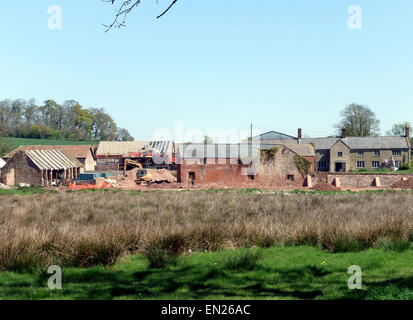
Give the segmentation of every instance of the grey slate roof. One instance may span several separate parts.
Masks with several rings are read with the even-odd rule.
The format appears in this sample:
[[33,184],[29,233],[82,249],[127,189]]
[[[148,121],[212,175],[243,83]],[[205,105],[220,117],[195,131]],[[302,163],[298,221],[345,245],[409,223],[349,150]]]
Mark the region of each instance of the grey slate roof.
[[269,131],[253,138],[256,139],[259,137],[260,140],[275,140],[292,139],[296,139],[296,137],[282,133],[274,131]]
[[387,137],[347,137],[343,139],[337,138],[305,138],[301,139],[301,142],[306,143],[310,143],[314,144],[316,150],[324,150],[329,149],[339,140],[343,141],[349,148],[353,150],[362,149],[408,149],[409,147],[406,138],[402,137],[389,136]]
[[291,150],[301,156],[315,156],[315,151],[314,147],[310,144],[286,144],[285,147]]
[[303,138],[299,140],[303,143],[309,144],[313,144],[316,150],[325,150],[329,149],[336,143],[339,138],[334,138],[327,137],[323,138]]

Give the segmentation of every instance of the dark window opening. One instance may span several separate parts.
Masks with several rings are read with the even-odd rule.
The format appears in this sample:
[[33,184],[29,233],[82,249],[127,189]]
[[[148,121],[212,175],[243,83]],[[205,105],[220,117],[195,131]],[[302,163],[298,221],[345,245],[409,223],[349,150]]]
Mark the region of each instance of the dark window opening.
[[253,175],[248,175],[248,180],[254,180],[255,178],[255,176]]
[[294,181],[294,175],[287,175],[287,181]]
[[191,180],[195,180],[195,172],[189,172],[188,175],[188,179]]

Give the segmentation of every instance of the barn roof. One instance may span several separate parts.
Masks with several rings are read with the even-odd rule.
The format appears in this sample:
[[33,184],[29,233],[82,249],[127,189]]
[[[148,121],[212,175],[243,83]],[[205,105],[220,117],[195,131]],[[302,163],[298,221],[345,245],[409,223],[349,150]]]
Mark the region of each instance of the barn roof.
[[8,159],[10,158],[16,153],[21,150],[60,150],[65,152],[76,158],[87,158],[87,157],[89,153],[93,153],[91,149],[91,145],[24,145],[26,146],[21,146],[4,156],[4,158]]
[[0,169],[4,167],[6,163],[1,157],[0,160]]
[[96,152],[96,156],[116,156],[129,157],[131,153],[135,153],[139,151],[146,150],[150,151],[155,150],[162,153],[172,156],[174,152],[174,141],[101,141]]
[[23,151],[32,162],[41,170],[64,170],[72,168],[77,168],[80,166],[78,162],[60,150],[25,150]]

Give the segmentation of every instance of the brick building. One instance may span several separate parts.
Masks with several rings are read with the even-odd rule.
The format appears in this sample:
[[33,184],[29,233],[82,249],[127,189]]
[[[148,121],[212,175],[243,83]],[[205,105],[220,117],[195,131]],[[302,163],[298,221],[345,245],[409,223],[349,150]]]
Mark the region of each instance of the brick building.
[[19,150],[7,161],[6,165],[2,168],[0,176],[0,182],[9,186],[17,185],[22,183],[34,186],[49,186],[56,185],[61,182],[69,181],[78,177],[80,173],[81,163],[63,151],[59,150]]
[[5,161],[13,157],[13,155],[22,150],[60,150],[69,155],[73,158],[77,159],[81,164],[81,173],[86,172],[90,172],[95,170],[95,165],[96,163],[93,151],[91,145],[28,145],[26,146],[21,146],[4,156]]
[[317,171],[326,172],[345,172],[354,171],[362,169],[373,170],[382,168],[385,162],[393,161],[396,169],[411,162],[411,146],[409,137],[410,129],[407,126],[405,136],[388,136],[382,137],[378,136],[366,137],[347,137],[344,128],[340,137],[308,138],[302,138],[302,129],[298,130],[297,138],[286,135],[281,139],[273,139],[282,134],[271,132],[253,138],[259,140],[262,145],[271,145],[275,146],[280,145],[295,146],[303,144],[310,144],[314,146],[316,154],[315,167]]
[[[301,173],[297,166],[296,161],[299,150],[284,146],[273,149],[275,155],[266,157],[261,155],[261,150],[265,150],[266,145],[236,144],[191,144],[178,144],[177,169],[177,174],[178,182],[185,184],[205,185],[206,184],[223,185],[231,187],[258,187],[262,186],[277,187],[296,187],[303,186],[306,176]],[[305,157],[309,158],[310,166],[310,173],[313,170],[315,161],[314,149],[310,146],[303,145],[300,149],[305,152]]]
[[101,141],[96,151],[97,164],[96,169],[98,171],[110,171],[123,170],[125,160],[130,159],[141,163],[146,168],[172,168],[175,161],[175,145],[173,141]]

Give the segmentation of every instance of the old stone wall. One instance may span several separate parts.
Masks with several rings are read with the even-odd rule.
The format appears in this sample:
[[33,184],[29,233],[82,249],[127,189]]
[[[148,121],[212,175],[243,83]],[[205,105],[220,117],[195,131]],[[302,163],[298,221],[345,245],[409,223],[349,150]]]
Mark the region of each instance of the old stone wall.
[[365,174],[349,173],[344,174],[327,174],[326,177],[328,183],[333,184],[335,179],[338,178],[340,183],[340,187],[343,188],[347,187],[352,188],[365,188],[375,186],[375,178],[378,177],[380,182],[380,187],[391,187],[394,183],[399,181],[405,178],[409,178],[413,177],[413,175],[391,174],[382,173],[372,174]]
[[[32,162],[25,154],[25,153],[21,151],[17,153],[11,158],[7,162],[7,163],[1,172],[1,179],[2,183],[10,185],[11,184],[17,185],[20,183],[24,183],[36,186],[41,186],[42,182],[41,177],[41,172]],[[11,183],[10,178],[8,182],[8,173],[13,170],[14,168],[14,183]]]

